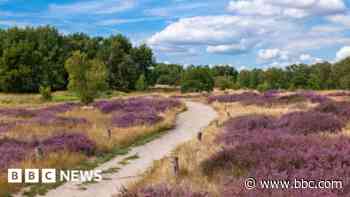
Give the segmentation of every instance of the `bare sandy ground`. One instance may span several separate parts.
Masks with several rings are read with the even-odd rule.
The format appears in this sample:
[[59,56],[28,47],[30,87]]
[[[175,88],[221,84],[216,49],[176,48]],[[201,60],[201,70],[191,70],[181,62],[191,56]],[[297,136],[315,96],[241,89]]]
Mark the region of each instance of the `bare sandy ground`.
[[[75,183],[67,183],[50,192],[45,195],[47,197],[110,197],[119,192],[122,187],[133,181],[137,181],[146,170],[152,166],[153,162],[169,155],[173,149],[180,144],[191,139],[217,117],[216,112],[209,106],[195,102],[186,102],[188,110],[178,115],[175,128],[170,130],[163,136],[153,141],[141,146],[133,148],[126,156],[118,157],[98,167],[97,170],[106,170],[117,167],[120,168],[118,172],[103,175],[104,180],[100,182],[86,185],[82,187]],[[127,157],[133,156],[134,155],[138,155],[139,159],[129,160],[129,164],[125,165],[118,163]]]

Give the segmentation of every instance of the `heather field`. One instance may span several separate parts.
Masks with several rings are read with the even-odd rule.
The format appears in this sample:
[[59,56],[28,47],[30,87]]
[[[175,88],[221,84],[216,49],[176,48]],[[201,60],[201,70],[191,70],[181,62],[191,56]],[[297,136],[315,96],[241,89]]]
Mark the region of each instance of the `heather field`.
[[[7,168],[24,168],[90,169],[120,154],[126,153],[131,146],[144,143],[156,137],[163,131],[174,126],[176,114],[186,109],[185,105],[178,100],[164,97],[138,96],[96,101],[87,106],[74,102],[57,103],[55,104],[45,103],[29,106],[20,105],[4,104],[0,109],[0,196],[7,196],[21,189],[25,185],[7,184]],[[46,189],[55,185],[44,186],[39,184],[28,188],[25,194],[29,196],[40,193],[45,193]]]
[[[219,118],[203,130],[203,135],[201,140],[196,139],[181,145],[172,154],[179,158],[179,173],[175,176],[171,158],[165,158],[155,162],[153,168],[149,170],[139,182],[129,185],[128,190],[119,196],[127,197],[142,196],[183,196],[200,197],[205,196],[216,197],[265,196],[282,197],[325,196],[350,196],[350,184],[349,180],[350,174],[350,123],[350,99],[349,92],[329,91],[318,92],[306,91],[291,92],[283,91],[269,91],[264,93],[241,91],[234,91],[230,92],[216,92],[209,96],[202,96],[201,100],[213,106],[220,114]],[[274,180],[292,180],[296,179],[317,180],[342,180],[342,189],[263,189],[258,187],[250,190],[245,188],[244,183],[248,177],[254,177],[257,181],[269,179]]]

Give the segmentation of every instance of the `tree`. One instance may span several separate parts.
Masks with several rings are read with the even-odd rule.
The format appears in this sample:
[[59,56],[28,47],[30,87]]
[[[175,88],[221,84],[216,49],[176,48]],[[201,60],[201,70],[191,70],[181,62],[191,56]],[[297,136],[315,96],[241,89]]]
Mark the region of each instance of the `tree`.
[[132,54],[132,58],[137,65],[138,65],[138,69],[141,75],[144,74],[148,81],[149,75],[149,70],[154,64],[154,59],[152,49],[147,46],[146,44],[142,44],[141,46],[133,48],[132,51],[131,56]]
[[332,70],[332,81],[334,82],[335,86],[335,88],[344,89],[349,89],[350,87],[348,86],[347,85],[347,79],[350,75],[350,57],[347,58],[334,64]]
[[215,87],[217,87],[221,90],[224,90],[234,88],[234,83],[231,77],[225,76],[219,76],[215,78]]
[[248,70],[241,70],[238,76],[238,83],[241,88],[246,88],[250,87],[250,71]]
[[286,77],[286,74],[284,70],[280,68],[273,68],[273,67],[268,69],[263,73],[263,77],[264,85],[259,88],[262,89],[266,89],[264,90],[273,89],[281,89],[288,88],[288,81]]
[[308,87],[308,80],[310,75],[311,69],[310,67],[304,64],[301,64],[297,65],[295,64],[287,67],[287,73],[290,79],[290,86],[296,88],[304,89]]
[[148,88],[146,79],[144,74],[142,74],[137,81],[135,86],[136,88],[136,90],[141,91],[143,91],[147,89]]
[[232,78],[233,82],[236,82],[238,74],[237,70],[233,67],[228,65],[216,65],[211,69],[214,77],[223,76],[229,77]]
[[67,60],[65,66],[68,72],[69,76],[69,86],[68,86],[70,90],[76,92],[82,102],[85,104],[92,102],[99,92],[105,90],[106,86],[106,79],[107,75],[105,66],[100,60],[96,59],[89,59],[86,54],[79,51],[75,51],[71,57]]
[[191,67],[187,68],[183,76],[183,78],[181,84],[181,91],[184,92],[191,92],[212,91],[214,87],[214,79],[210,72],[210,70],[208,67],[198,66],[199,67],[189,66]]
[[171,86],[179,85],[180,83],[182,74],[184,70],[183,69],[181,65],[173,64],[166,64],[160,63],[155,66],[151,73],[151,83],[156,84],[154,83],[165,85],[173,85]]

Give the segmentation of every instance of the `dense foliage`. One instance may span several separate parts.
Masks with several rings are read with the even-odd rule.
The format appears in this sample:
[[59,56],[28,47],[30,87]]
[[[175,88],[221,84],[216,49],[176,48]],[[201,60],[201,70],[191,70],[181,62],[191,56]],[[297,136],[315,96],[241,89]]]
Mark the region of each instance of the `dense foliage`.
[[33,28],[11,28],[0,31],[0,90],[7,92],[38,92],[40,86],[51,87],[53,91],[67,88],[68,82],[68,75],[64,65],[68,58],[77,50],[86,55],[88,59],[94,59],[102,62],[107,67],[107,81],[110,88],[123,91],[134,90],[138,79],[143,73],[147,84],[181,85],[183,91],[210,91],[214,85],[222,89],[231,88],[244,88],[257,89],[263,91],[273,89],[350,89],[350,58],[331,64],[327,62],[319,63],[313,65],[297,64],[291,65],[284,68],[269,68],[265,70],[257,68],[249,70],[242,70],[238,72],[234,67],[228,65],[204,66],[190,66],[185,69],[182,65],[157,63],[150,48],[144,44],[137,47],[132,46],[131,42],[125,37],[121,35],[113,35],[109,37],[91,37],[83,33],[78,33],[67,35],[60,34],[57,29],[49,26]]
[[210,72],[210,68],[208,67],[198,67],[190,66],[192,67],[187,68],[183,76],[181,83],[181,91],[184,92],[196,92],[207,91],[209,92],[213,90],[214,86],[214,79],[212,76]]
[[71,91],[76,92],[80,99],[84,103],[88,103],[92,102],[99,92],[106,89],[107,83],[106,85],[107,74],[105,66],[102,62],[97,59],[90,60],[85,53],[80,53],[80,51],[76,51],[65,63],[66,70],[68,71],[69,77],[69,84],[68,86]]
[[151,68],[154,64],[154,59],[152,50],[145,45],[134,47],[128,39],[121,35],[112,36],[104,38],[100,37],[91,37],[82,33],[78,33],[67,35],[60,34],[57,29],[49,26],[33,28],[28,27],[24,28],[11,28],[0,31],[0,90],[7,92],[38,92],[40,86],[50,87],[54,90],[66,89],[68,84],[68,75],[64,65],[68,58],[72,56],[73,52],[78,50],[87,55],[87,59],[95,59],[101,61],[107,68],[108,84],[110,88],[127,91],[135,89],[135,83],[141,74],[145,74],[147,80]]

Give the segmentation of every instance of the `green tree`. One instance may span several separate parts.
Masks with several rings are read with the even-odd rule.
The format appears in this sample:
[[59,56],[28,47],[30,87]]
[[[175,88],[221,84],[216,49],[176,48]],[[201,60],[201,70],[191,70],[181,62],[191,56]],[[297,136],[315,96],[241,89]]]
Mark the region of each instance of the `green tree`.
[[141,75],[140,76],[136,83],[136,90],[141,91],[143,91],[147,89],[148,87],[145,75],[143,74]]
[[181,84],[181,91],[184,92],[191,92],[212,91],[214,87],[214,79],[208,67],[198,66],[199,67],[189,66],[191,67],[187,68],[183,76]]
[[138,69],[141,75],[143,74],[146,78],[148,82],[149,80],[149,72],[151,67],[153,67],[154,63],[154,59],[152,49],[147,46],[146,44],[142,44],[141,46],[133,48],[131,54],[132,58],[137,65],[138,65]]
[[229,77],[232,78],[233,82],[236,82],[238,74],[237,70],[233,67],[228,65],[216,65],[211,69],[214,77],[223,76]]
[[155,84],[155,83],[165,85],[173,85],[171,86],[179,85],[181,80],[181,78],[183,71],[184,71],[182,66],[175,64],[166,64],[160,63],[155,66],[151,73],[152,83]]
[[238,81],[237,81],[240,87],[243,88],[249,88],[250,86],[250,71],[248,70],[241,70],[238,76]]
[[332,68],[332,81],[334,82],[335,88],[342,89],[349,89],[350,87],[348,86],[347,85],[347,79],[350,75],[350,57],[348,58],[347,58],[334,64]]
[[65,66],[68,72],[69,76],[69,89],[77,94],[80,98],[81,102],[87,104],[93,101],[98,94],[100,92],[106,89],[106,69],[104,64],[100,60],[94,59],[89,59],[85,53],[81,53],[80,51],[76,51],[66,62]]
[[224,90],[234,88],[234,83],[231,77],[227,76],[219,76],[215,78],[215,87],[219,88],[220,90]]

